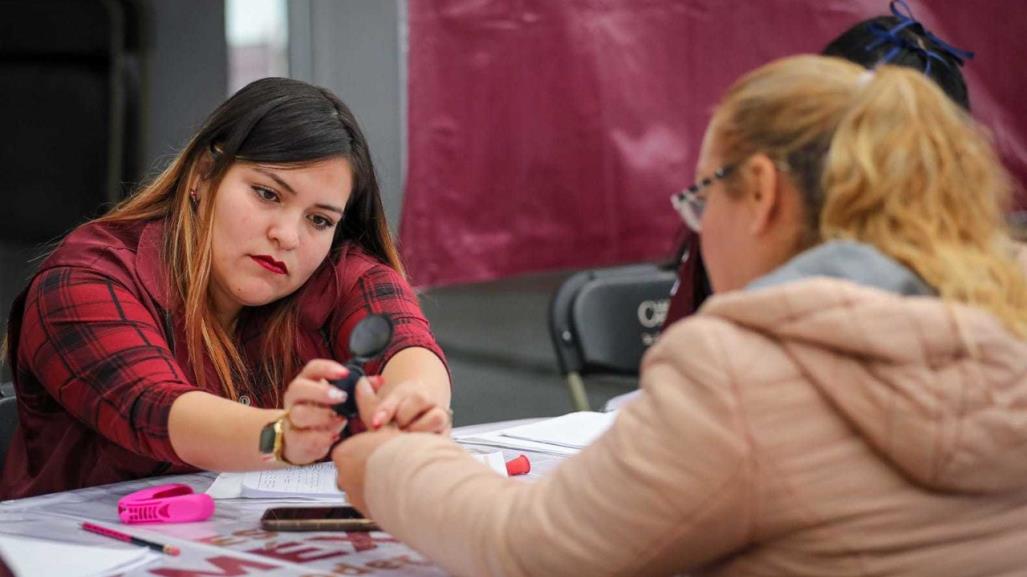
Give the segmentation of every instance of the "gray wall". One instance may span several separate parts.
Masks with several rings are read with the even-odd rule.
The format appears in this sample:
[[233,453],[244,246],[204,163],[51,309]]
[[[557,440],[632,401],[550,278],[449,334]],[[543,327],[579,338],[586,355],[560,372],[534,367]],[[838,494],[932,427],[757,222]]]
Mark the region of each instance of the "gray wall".
[[401,82],[405,58],[401,58],[400,37],[400,20],[403,15],[404,0],[290,0],[289,5],[289,60],[291,77],[323,86],[333,91],[352,109],[368,139],[380,181],[386,213],[393,232],[397,233],[402,199],[403,179],[402,143],[405,131],[403,124],[405,106],[401,92],[405,82]]
[[148,69],[148,86],[145,134],[144,171],[163,167],[182,146],[203,121],[227,96],[227,52],[224,2],[220,0],[150,0],[151,10]]

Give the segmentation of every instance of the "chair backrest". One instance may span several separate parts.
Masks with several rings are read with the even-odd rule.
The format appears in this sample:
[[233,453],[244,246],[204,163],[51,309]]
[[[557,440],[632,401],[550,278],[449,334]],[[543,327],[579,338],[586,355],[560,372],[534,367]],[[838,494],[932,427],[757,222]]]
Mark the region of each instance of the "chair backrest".
[[18,422],[16,397],[12,396],[0,397],[0,471],[2,471],[5,461],[8,449]]
[[599,373],[629,375],[637,374],[642,355],[659,334],[667,309],[670,291],[676,279],[675,273],[649,264],[643,264],[582,271],[569,278],[556,292],[550,307],[550,330],[561,372],[566,375],[575,371],[581,375]]

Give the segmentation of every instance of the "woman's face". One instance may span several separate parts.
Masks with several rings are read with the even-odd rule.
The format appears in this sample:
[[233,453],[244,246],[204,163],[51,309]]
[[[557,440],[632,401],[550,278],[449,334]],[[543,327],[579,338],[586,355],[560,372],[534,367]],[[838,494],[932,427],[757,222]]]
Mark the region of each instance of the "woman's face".
[[234,163],[225,174],[213,203],[212,273],[211,291],[219,319],[224,323],[234,320],[242,307],[265,305],[293,293],[306,282],[329,254],[336,228],[342,219],[344,209],[352,191],[353,175],[349,162],[341,156],[298,167],[288,167],[240,162]]
[[[743,203],[728,194],[725,180],[718,180],[705,190],[706,205],[702,219],[701,252],[714,292],[724,292],[743,287],[748,281],[747,265],[744,261],[748,250],[749,235],[745,231],[746,216]],[[714,149],[710,129],[704,138],[696,170],[696,180],[708,177],[723,166],[724,161]]]
[[[785,177],[776,163],[763,153],[756,153],[735,164],[729,177],[715,182],[706,189],[706,204],[701,227],[701,250],[714,293],[740,289],[783,264],[799,251],[804,219],[801,196]],[[703,143],[697,168],[698,178],[706,178],[724,166],[725,160],[717,151],[716,138],[709,129]]]

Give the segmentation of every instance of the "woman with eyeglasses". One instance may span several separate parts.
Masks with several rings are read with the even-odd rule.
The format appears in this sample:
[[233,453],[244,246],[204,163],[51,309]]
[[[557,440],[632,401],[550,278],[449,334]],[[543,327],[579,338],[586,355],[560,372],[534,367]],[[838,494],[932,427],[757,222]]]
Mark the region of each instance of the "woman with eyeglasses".
[[[922,72],[936,83],[954,101],[964,108],[970,110],[969,94],[961,69],[966,60],[973,58],[974,53],[953,46],[937,36],[916,19],[904,0],[894,0],[889,3],[891,14],[868,19],[854,25],[829,43],[824,49],[823,54],[848,60],[870,69],[880,64],[889,64],[908,67]],[[678,278],[672,291],[664,327],[695,312],[712,293],[709,278],[701,256],[699,237],[690,227],[684,227],[679,236],[673,265],[677,270]]]
[[1010,239],[1001,216],[1012,186],[986,137],[970,117],[919,72],[885,65],[872,72],[839,59],[803,55],[773,62],[742,77],[730,88],[713,114],[698,161],[699,182],[680,202],[684,217],[701,231],[703,252],[716,293],[699,313],[669,328],[642,361],[640,396],[622,409],[608,433],[534,484],[499,478],[446,438],[388,430],[353,437],[332,452],[347,497],[388,531],[457,575],[549,576],[572,575],[870,575],[992,576],[1020,574],[1027,565],[1027,284],[1023,269],[1027,261]]

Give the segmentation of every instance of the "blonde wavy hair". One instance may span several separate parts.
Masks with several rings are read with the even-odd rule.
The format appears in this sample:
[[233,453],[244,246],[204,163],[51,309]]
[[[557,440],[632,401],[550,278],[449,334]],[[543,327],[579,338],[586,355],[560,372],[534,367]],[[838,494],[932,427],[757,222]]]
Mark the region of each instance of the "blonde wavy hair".
[[969,304],[992,313],[1019,337],[1027,336],[1027,279],[1015,256],[1015,246],[1004,216],[1013,194],[1013,182],[998,160],[987,133],[924,75],[910,69],[885,65],[870,71],[840,59],[815,56],[796,56],[775,61],[740,78],[725,95],[711,122],[714,145],[726,163],[740,162],[759,152],[786,166],[788,176],[803,196],[806,225],[800,249],[824,240],[847,239],[869,244],[915,271],[947,301]]

